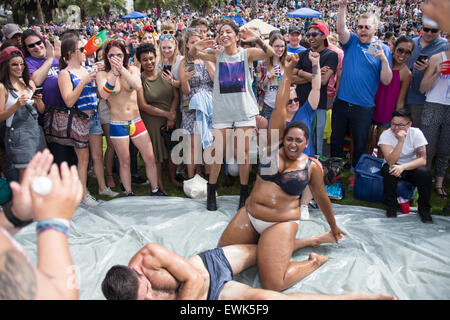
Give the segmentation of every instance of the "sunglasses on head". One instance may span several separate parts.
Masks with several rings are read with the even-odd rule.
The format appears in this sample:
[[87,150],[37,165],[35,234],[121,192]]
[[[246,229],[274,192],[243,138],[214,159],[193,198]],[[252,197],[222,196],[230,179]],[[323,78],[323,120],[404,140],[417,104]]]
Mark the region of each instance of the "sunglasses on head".
[[299,102],[299,98],[293,98],[295,99],[290,99],[288,100],[288,104],[292,104],[294,102],[298,103]]
[[370,30],[371,28],[371,26],[369,25],[358,25],[357,28],[361,30],[363,29]]
[[163,30],[162,33],[163,34],[165,35],[170,34],[174,34],[175,32],[175,30]]
[[34,43],[30,44],[27,45],[28,48],[34,48],[37,44],[38,46],[42,44],[42,40],[40,40]]
[[169,35],[162,35],[160,36],[160,40],[168,39],[172,39],[172,35],[168,34]]
[[440,30],[439,29],[431,28],[423,27],[423,32],[429,32],[431,31],[432,33],[436,33]]
[[409,50],[408,50],[401,48],[397,48],[396,50],[399,54],[403,54],[410,55],[413,53]]
[[313,37],[317,37],[319,35],[324,35],[324,33],[320,32],[309,32],[304,35],[308,38],[312,36]]

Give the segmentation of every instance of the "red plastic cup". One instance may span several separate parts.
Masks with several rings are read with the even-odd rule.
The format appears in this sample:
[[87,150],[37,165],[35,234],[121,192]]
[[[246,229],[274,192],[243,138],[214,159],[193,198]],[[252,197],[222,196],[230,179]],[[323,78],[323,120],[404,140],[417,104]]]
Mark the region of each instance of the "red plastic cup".
[[441,65],[442,69],[441,74],[446,75],[450,75],[450,60],[448,60],[446,61],[441,63]]
[[408,201],[404,202],[399,202],[399,205],[401,210],[403,214],[409,214],[410,212],[410,206]]

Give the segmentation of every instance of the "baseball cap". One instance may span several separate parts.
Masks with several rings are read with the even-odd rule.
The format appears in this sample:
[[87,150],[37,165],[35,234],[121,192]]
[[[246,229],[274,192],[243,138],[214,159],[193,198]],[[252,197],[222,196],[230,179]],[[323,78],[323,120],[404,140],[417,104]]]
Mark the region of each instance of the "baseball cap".
[[16,24],[10,23],[8,23],[3,27],[3,31],[4,35],[7,39],[11,39],[14,35],[23,33],[22,29]]
[[296,26],[293,26],[289,28],[289,34],[291,34],[297,32],[301,34],[301,30]]
[[[316,28],[320,30],[320,31],[324,33],[324,34],[326,38],[329,34],[329,31],[327,27],[324,23],[319,22],[315,22],[310,25],[309,28]],[[328,44],[328,41],[325,37],[324,44],[327,48]]]
[[426,25],[431,28],[439,29],[439,27],[438,23],[427,16],[425,15],[423,15],[422,20],[422,24],[425,25]]
[[[19,48],[18,48],[15,46],[10,46],[0,51],[0,63],[2,63],[9,60],[15,56],[21,56],[23,59],[23,55]],[[12,53],[14,52],[18,52],[14,55]]]

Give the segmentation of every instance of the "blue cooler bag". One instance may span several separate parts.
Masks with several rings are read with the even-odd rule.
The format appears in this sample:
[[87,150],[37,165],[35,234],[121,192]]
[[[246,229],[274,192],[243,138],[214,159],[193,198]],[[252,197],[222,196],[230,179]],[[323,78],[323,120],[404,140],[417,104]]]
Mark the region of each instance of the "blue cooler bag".
[[[372,202],[384,202],[384,195],[383,178],[381,174],[381,169],[385,160],[374,157],[368,154],[363,154],[360,159],[355,169],[356,175],[354,190],[354,197],[360,200]],[[413,196],[413,192],[414,188],[412,184],[407,181],[400,180],[397,185],[397,195],[410,200]]]

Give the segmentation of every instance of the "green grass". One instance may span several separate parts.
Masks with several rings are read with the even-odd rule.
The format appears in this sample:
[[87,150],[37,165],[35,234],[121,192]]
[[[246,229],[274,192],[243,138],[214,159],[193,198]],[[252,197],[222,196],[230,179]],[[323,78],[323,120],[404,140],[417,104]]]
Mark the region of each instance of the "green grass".
[[[352,191],[348,191],[348,178],[350,175],[350,170],[342,170],[340,180],[346,189],[345,196],[342,200],[332,200],[333,203],[345,205],[363,206],[368,207],[384,209],[386,207],[381,203],[368,202],[355,199]],[[218,182],[218,187],[217,191],[219,196],[226,195],[239,195],[240,187],[239,178],[235,176],[233,185],[230,187],[223,187],[224,173],[222,169]],[[432,214],[450,216],[448,212],[443,212],[442,208],[447,204],[447,200],[441,199],[433,189],[431,196]],[[182,189],[177,187],[170,182],[168,175],[167,170],[163,170],[163,184],[166,191],[170,196],[182,197],[186,197]],[[97,181],[95,177],[88,176],[88,188],[91,194],[98,199],[107,201],[112,199],[108,197],[98,195],[98,188]],[[150,185],[132,185],[133,192],[138,196],[147,196],[150,192]],[[253,166],[250,176],[249,184],[251,189],[256,178],[256,166]],[[113,188],[114,191],[120,192],[119,198],[125,195],[120,191],[118,175],[114,174],[114,178],[116,183],[116,188]],[[145,177],[144,165],[140,158],[139,160],[139,173],[141,177]],[[450,194],[450,179],[447,177],[444,182],[444,185],[447,193]]]

